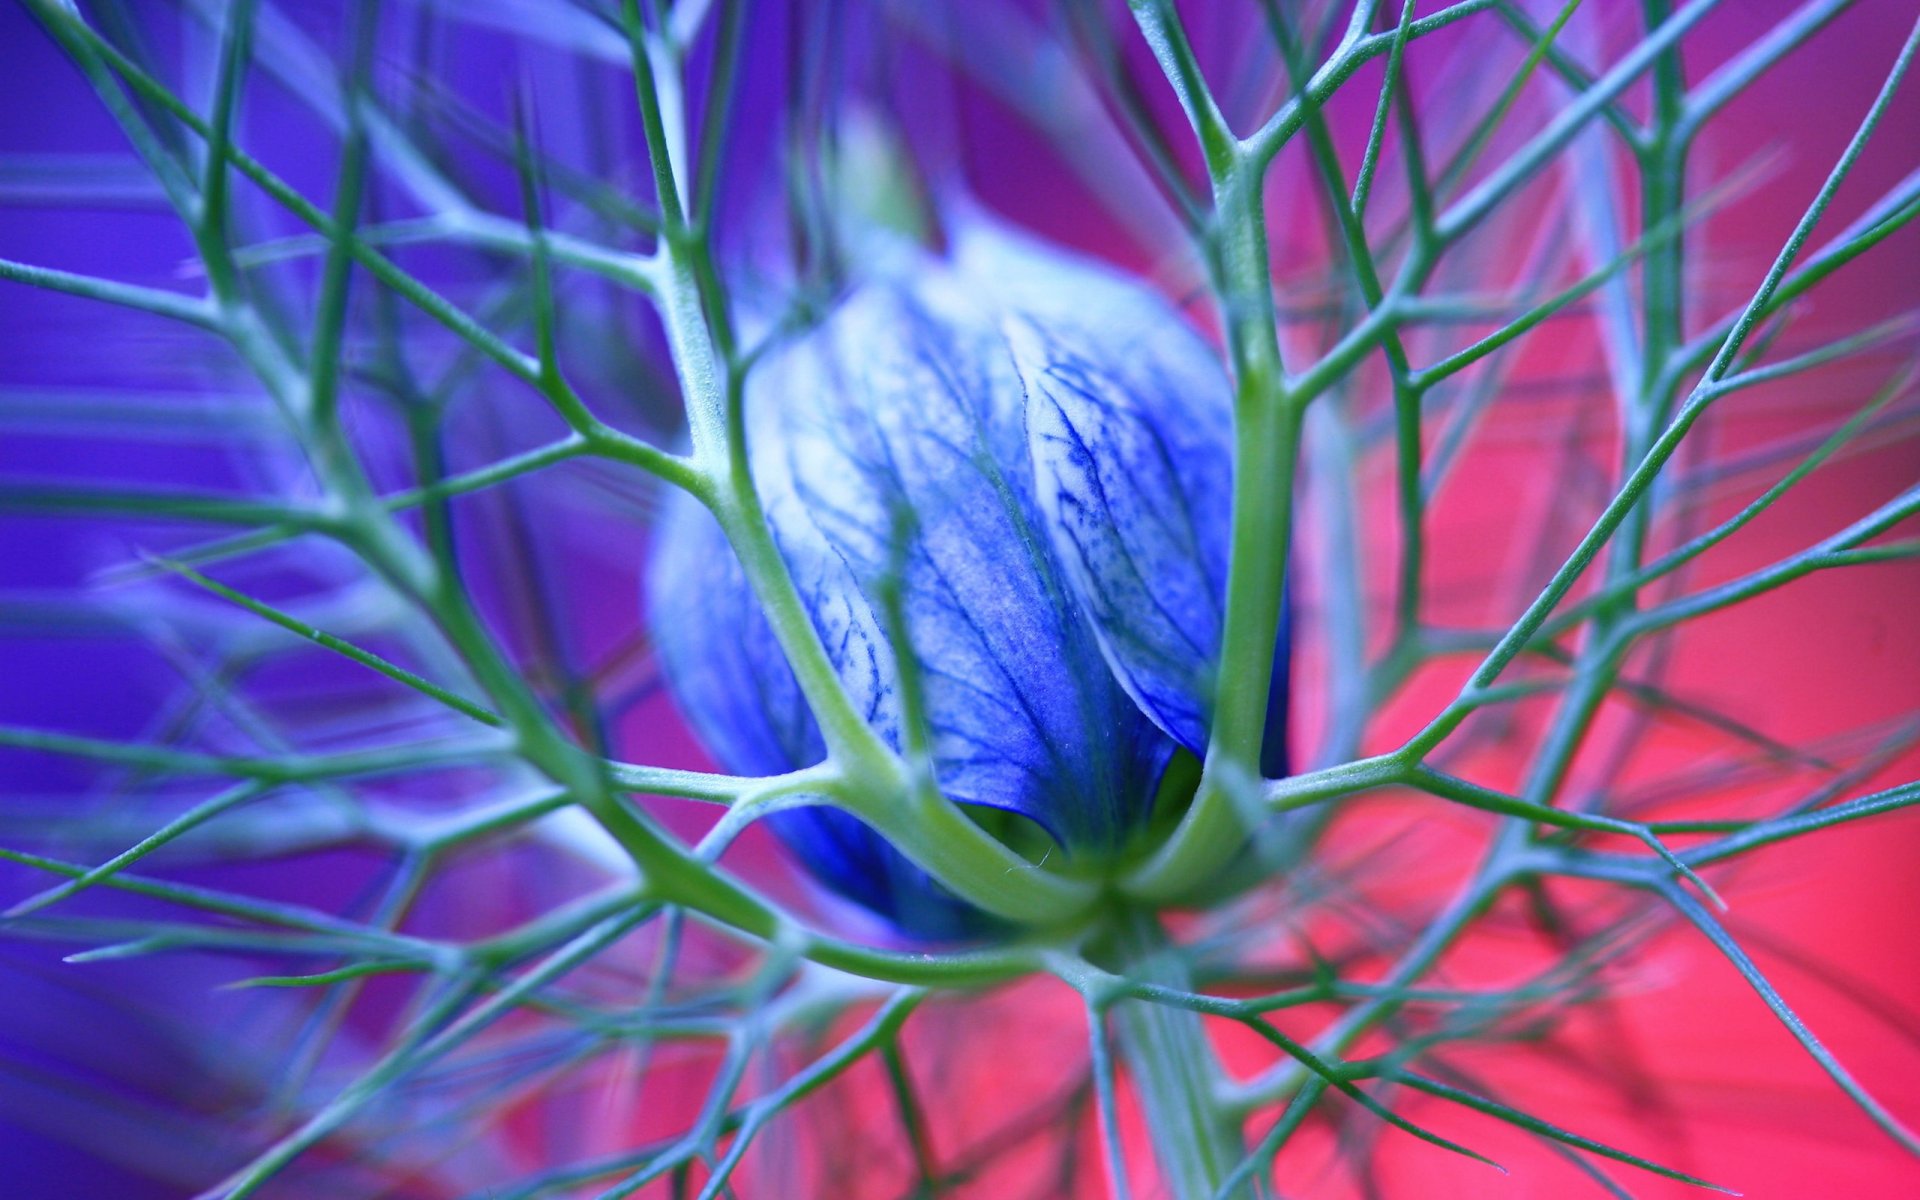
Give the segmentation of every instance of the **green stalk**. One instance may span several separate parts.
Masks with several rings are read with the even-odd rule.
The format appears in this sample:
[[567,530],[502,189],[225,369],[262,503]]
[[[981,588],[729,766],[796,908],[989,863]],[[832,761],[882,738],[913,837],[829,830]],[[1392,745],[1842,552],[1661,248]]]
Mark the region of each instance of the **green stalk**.
[[[1218,1100],[1218,1066],[1200,1014],[1151,1001],[1130,999],[1116,1002],[1111,1008],[1120,1059],[1126,1065],[1146,1116],[1166,1190],[1178,1200],[1206,1200],[1253,1195],[1249,1187],[1221,1190],[1242,1160],[1244,1149],[1239,1123]],[[1191,977],[1150,911],[1130,908],[1120,913],[1110,949],[1124,978],[1190,991]]]
[[1173,900],[1215,875],[1245,842],[1251,795],[1257,790],[1276,635],[1284,591],[1305,410],[1285,390],[1270,282],[1260,162],[1242,158],[1216,184],[1215,270],[1235,375],[1235,437],[1229,568],[1212,731],[1201,784],[1191,808],[1168,841],[1124,883],[1128,894],[1144,899]]
[[911,787],[905,766],[857,710],[847,693],[780,553],[751,477],[745,424],[743,366],[735,352],[726,302],[698,234],[683,214],[665,113],[679,108],[677,72],[657,70],[631,3],[627,10],[633,42],[632,66],[662,215],[657,285],[672,357],[686,400],[697,478],[691,490],[711,509],[733,547],[845,780],[833,797],[885,836],[895,847],[971,903],[998,916],[1028,925],[1060,922],[1085,911],[1093,896],[1092,887],[1037,868],[975,824],[944,797]]

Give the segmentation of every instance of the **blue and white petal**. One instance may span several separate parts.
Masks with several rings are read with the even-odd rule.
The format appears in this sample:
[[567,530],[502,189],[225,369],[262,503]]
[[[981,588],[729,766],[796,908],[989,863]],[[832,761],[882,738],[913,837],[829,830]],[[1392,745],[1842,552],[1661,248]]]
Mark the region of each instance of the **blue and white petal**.
[[963,235],[956,252],[960,271],[983,289],[991,286],[1004,310],[1000,322],[1025,390],[1027,431],[1037,494],[1053,545],[1118,680],[1156,725],[1192,752],[1204,752],[1221,633],[1232,481],[1232,421],[1230,385],[1215,355],[1179,314],[1154,293],[1132,281],[977,224]]
[[[903,248],[818,325],[767,356],[750,378],[745,399],[749,462],[772,534],[840,680],[871,727],[896,748],[904,743],[900,675],[889,633],[906,638],[922,672],[929,749],[942,792],[957,802],[1019,813],[1070,853],[1113,851],[1144,825],[1161,776],[1177,746],[1204,752],[1220,642],[1233,483],[1230,386],[1215,355],[1173,307],[1141,285],[976,219],[958,220],[948,260]],[[797,686],[730,550],[710,517],[684,499],[669,513],[653,572],[651,615],[670,682],[702,739],[731,770],[768,775],[816,762],[825,752]],[[776,813],[768,820],[820,880],[911,933],[940,938],[978,932],[985,922],[853,817],[824,807]],[[1268,771],[1283,771],[1287,642],[1279,636]],[[895,579],[904,598],[905,631],[886,630],[880,598]]]
[[[717,521],[692,497],[677,491],[666,503],[648,576],[647,609],[658,655],[676,700],[702,743],[725,770],[752,776],[781,774],[822,760],[825,747],[797,682]],[[766,817],[766,822],[818,879],[835,892],[882,916],[907,933],[930,939],[950,939],[977,933],[990,924],[983,915],[948,892],[857,819],[828,807],[790,809]],[[826,615],[815,618],[823,629],[832,628],[836,610],[827,586],[810,589]]]
[[[748,395],[754,471],[787,561],[804,578],[845,572],[873,616],[882,579],[896,567],[903,572],[907,633],[923,671],[934,764],[942,789],[956,801],[1006,809],[1031,818],[1068,848],[1116,846],[1140,821],[1151,792],[1132,772],[1136,743],[1152,735],[1106,671],[1099,648],[1051,551],[1025,448],[1025,396],[991,315],[930,266],[908,284],[875,284],[856,293],[814,334],[764,366]],[[897,744],[898,702],[890,656],[881,654],[875,724]]]
[[648,623],[668,685],[700,741],[726,770],[753,776],[781,774],[823,760],[824,744],[795,678],[727,540],[713,517],[695,498],[676,490],[669,496],[660,517],[647,578]]

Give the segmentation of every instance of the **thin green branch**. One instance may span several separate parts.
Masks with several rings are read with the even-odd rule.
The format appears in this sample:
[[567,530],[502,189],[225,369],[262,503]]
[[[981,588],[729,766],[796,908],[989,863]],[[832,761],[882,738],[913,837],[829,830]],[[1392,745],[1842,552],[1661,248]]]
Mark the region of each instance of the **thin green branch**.
[[42,267],[0,258],[0,279],[146,312],[204,329],[213,329],[217,324],[217,314],[205,300],[159,289],[123,283],[56,269]]

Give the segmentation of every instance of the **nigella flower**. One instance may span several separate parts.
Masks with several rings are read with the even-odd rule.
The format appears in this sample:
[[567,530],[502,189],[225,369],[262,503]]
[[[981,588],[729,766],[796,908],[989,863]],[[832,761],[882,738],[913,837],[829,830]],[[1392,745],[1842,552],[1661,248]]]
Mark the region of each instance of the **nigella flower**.
[[[1172,307],[1142,285],[975,220],[959,228],[947,259],[916,252],[857,288],[818,326],[760,364],[749,381],[745,415],[752,472],[778,544],[844,685],[878,733],[900,746],[899,676],[883,624],[882,581],[899,572],[910,648],[922,666],[931,754],[941,790],[956,803],[1017,814],[1069,856],[1112,856],[1145,826],[1167,765],[1178,752],[1204,753],[1225,590],[1232,465],[1230,387],[1215,354]],[[650,573],[650,617],[670,686],[704,743],[727,770],[759,775],[788,771],[821,760],[825,748],[772,633],[714,519],[684,495],[667,512]],[[821,881],[912,934],[941,938],[979,930],[982,919],[850,815],[821,806],[776,813],[769,822]]]

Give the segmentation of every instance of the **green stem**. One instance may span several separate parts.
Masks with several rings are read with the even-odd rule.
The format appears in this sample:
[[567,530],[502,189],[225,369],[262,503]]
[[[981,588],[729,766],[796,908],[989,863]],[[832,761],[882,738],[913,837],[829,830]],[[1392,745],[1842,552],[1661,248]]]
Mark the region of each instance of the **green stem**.
[[1285,389],[1271,292],[1259,162],[1241,161],[1216,183],[1217,237],[1215,268],[1235,374],[1235,442],[1229,566],[1212,731],[1201,785],[1191,808],[1169,841],[1124,883],[1130,895],[1159,901],[1179,897],[1213,876],[1243,846],[1259,777],[1276,636],[1284,592],[1304,411]]
[[834,794],[837,801],[887,838],[893,846],[968,901],[998,916],[1029,925],[1066,921],[1088,909],[1093,888],[1034,866],[968,819],[958,807],[927,789],[913,787],[904,764],[853,705],[776,543],[753,482],[748,452],[742,365],[735,352],[724,298],[696,231],[687,225],[677,201],[677,178],[662,117],[663,95],[678,92],[676,73],[656,70],[644,47],[636,44],[632,61],[663,213],[657,284],[661,312],[686,405],[697,479],[691,489],[717,518],[783,651],[846,783]]
[[[1167,1191],[1178,1200],[1209,1200],[1217,1196],[1245,1154],[1239,1124],[1217,1100],[1217,1061],[1199,1013],[1145,1000],[1119,1000],[1111,1009],[1120,1057],[1128,1069],[1145,1114]],[[1192,990],[1190,976],[1151,913],[1135,909],[1122,913],[1112,949],[1125,977],[1183,991]],[[1251,1189],[1235,1188],[1226,1197],[1251,1196]]]
[[[1654,109],[1649,137],[1640,153],[1641,229],[1673,227],[1673,234],[1650,246],[1643,263],[1639,391],[1623,408],[1621,479],[1631,476],[1670,419],[1676,391],[1670,372],[1672,355],[1684,341],[1684,242],[1680,216],[1684,208],[1687,143],[1675,133],[1684,111],[1685,84],[1678,47],[1669,47],[1656,58],[1651,72]],[[1601,605],[1575,662],[1573,683],[1558,706],[1531,767],[1522,794],[1530,803],[1555,804],[1633,645],[1631,620],[1641,601],[1635,587],[1613,591],[1639,571],[1654,515],[1651,502],[1630,508],[1604,552],[1608,600]],[[1643,11],[1650,38],[1673,17],[1669,0],[1644,0]],[[1518,844],[1531,835],[1518,829],[1505,835]]]

